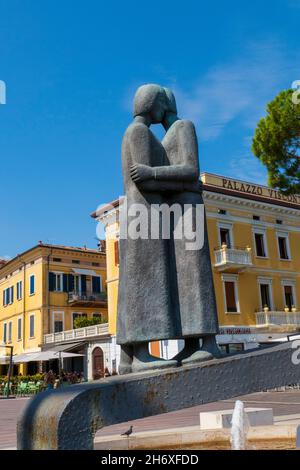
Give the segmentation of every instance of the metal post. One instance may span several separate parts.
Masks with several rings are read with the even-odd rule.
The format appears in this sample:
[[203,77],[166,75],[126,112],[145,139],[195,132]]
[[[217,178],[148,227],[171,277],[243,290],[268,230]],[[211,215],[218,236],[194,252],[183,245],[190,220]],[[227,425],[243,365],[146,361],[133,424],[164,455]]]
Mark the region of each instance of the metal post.
[[11,378],[13,370],[13,346],[6,346],[10,348],[10,361],[8,371],[7,391],[6,397],[9,398],[10,392]]
[[62,371],[61,362],[61,351],[59,351],[59,365],[58,363],[59,367],[59,385],[61,385],[61,369]]

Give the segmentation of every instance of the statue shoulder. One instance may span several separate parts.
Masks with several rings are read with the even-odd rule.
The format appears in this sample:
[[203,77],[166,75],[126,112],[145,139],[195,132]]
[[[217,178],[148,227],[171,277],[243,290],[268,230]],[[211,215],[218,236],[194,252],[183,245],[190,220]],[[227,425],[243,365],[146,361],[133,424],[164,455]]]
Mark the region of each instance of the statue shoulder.
[[133,123],[129,125],[125,132],[124,137],[125,138],[130,140],[132,139],[144,137],[149,135],[150,134],[150,130],[149,129],[145,124],[137,122],[133,122]]
[[181,119],[175,122],[176,129],[176,132],[180,132],[184,131],[186,133],[190,135],[195,135],[196,137],[196,130],[194,125],[192,121],[183,119]]

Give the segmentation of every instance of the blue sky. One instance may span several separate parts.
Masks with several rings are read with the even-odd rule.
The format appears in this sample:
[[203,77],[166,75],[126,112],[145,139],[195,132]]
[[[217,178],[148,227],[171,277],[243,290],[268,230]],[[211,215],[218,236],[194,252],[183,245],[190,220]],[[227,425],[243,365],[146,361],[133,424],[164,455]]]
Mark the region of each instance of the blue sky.
[[170,86],[176,94],[180,116],[194,120],[198,132],[201,170],[263,183],[267,180],[264,169],[250,152],[251,139],[257,120],[264,115],[265,105],[282,89],[289,88],[294,80],[300,80],[299,20],[300,0],[228,1],[201,2],[194,0],[105,2],[94,0],[44,0],[0,0],[0,79],[5,81],[7,88],[7,103],[0,106],[0,191],[1,205],[0,256],[13,256],[41,240],[49,243],[96,246],[96,227],[89,215],[99,204],[110,201],[123,193],[120,160],[121,137],[131,120],[131,102],[136,87],[147,82]]

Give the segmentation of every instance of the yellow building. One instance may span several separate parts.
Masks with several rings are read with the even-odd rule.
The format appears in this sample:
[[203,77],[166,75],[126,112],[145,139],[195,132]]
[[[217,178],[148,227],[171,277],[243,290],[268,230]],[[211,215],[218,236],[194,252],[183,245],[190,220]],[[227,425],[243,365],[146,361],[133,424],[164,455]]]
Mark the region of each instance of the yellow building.
[[[224,351],[229,352],[256,347],[260,344],[281,338],[300,329],[300,315],[299,311],[300,291],[300,196],[285,196],[270,188],[221,176],[204,173],[202,177],[208,226],[208,231],[220,328],[218,342]],[[105,225],[107,253],[107,280],[109,327],[110,333],[115,336],[116,330],[118,280],[119,267],[118,260],[118,240],[119,234],[118,211],[120,202],[117,200],[91,214],[94,218]],[[164,341],[151,347],[154,353],[167,358],[175,354],[183,346],[181,341]]]
[[[0,341],[13,347],[14,358],[25,358],[18,368],[21,373],[34,373],[40,365],[35,362],[27,362],[29,354],[47,349],[66,350],[73,351],[86,350],[87,344],[86,337],[100,338],[108,336],[107,325],[106,264],[106,256],[104,251],[93,249],[68,247],[39,243],[38,245],[19,255],[2,265],[0,269]],[[100,324],[89,327],[90,332],[85,328],[74,329],[74,323],[77,317],[93,318]],[[87,371],[88,366],[81,363],[76,370],[82,366]],[[2,365],[2,374],[7,366]],[[3,349],[0,354],[4,354]],[[103,363],[99,366],[104,367]]]

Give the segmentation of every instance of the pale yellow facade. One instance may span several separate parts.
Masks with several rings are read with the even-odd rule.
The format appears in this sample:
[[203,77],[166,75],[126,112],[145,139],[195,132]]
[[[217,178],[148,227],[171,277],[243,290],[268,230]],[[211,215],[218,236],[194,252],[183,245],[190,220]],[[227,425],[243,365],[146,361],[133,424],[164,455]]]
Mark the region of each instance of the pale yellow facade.
[[[25,252],[6,263],[0,270],[0,342],[13,347],[13,355],[41,351],[45,335],[74,328],[74,319],[80,315],[90,318],[94,316],[101,317],[101,321],[107,322],[106,265],[106,254],[97,250],[40,244]],[[94,284],[93,277],[97,279],[97,296],[91,296]],[[8,348],[2,348],[0,355],[9,354]],[[23,372],[26,368],[21,365],[19,370]],[[84,290],[81,284],[84,275]]]
[[[225,177],[204,173],[202,178],[207,219],[209,240],[220,329],[218,339],[221,344],[232,341],[245,341],[254,345],[300,330],[300,196],[284,196],[270,188]],[[111,335],[116,335],[118,283],[119,264],[116,254],[119,234],[118,213],[119,202],[115,201],[93,214],[93,217],[105,224],[107,252],[107,281],[109,326]]]

